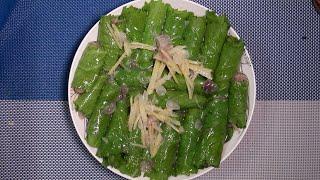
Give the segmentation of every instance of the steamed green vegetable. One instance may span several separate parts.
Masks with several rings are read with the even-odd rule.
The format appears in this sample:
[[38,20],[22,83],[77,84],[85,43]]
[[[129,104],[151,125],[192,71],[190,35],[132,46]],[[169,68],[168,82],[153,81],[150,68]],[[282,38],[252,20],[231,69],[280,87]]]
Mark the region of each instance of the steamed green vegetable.
[[124,69],[120,69],[115,75],[115,81],[120,85],[125,84],[129,86],[130,87],[140,88],[144,88],[147,86],[149,82],[149,78],[151,77],[151,73],[150,71],[136,70],[137,69],[128,71]]
[[200,168],[208,166],[219,167],[221,159],[221,155],[223,147],[225,141],[227,124],[228,118],[228,100],[224,97],[214,97],[214,99],[208,103],[206,112],[206,116],[204,122],[200,144],[199,142],[198,147],[194,159],[195,166]]
[[[121,172],[129,175],[133,177],[135,177],[140,176],[141,172],[141,162],[143,159],[143,154],[145,153],[145,149],[142,148],[137,146],[142,144],[141,139],[141,131],[138,129],[130,131],[129,130],[128,136],[126,152],[126,158],[125,156],[126,163],[122,165],[119,169]],[[131,89],[130,88],[129,97],[133,97],[140,93],[140,91]]]
[[74,102],[76,110],[83,113],[87,118],[89,118],[94,110],[96,106],[96,103],[102,89],[105,84],[106,78],[102,76],[98,76],[97,80],[95,81],[94,85],[91,89],[91,91],[86,92],[80,95],[76,101]]
[[145,23],[147,16],[147,12],[143,10],[131,6],[123,9],[121,17],[122,15],[123,17],[123,22],[120,23],[127,25],[125,26],[125,30],[124,32],[126,33],[128,40],[136,42],[141,42],[142,38],[143,38],[143,34],[145,27]]
[[102,90],[101,94],[100,95],[96,104],[96,107],[93,113],[89,119],[87,127],[87,136],[86,138],[87,142],[90,146],[97,147],[100,145],[102,137],[104,137],[106,132],[107,132],[107,128],[110,123],[111,118],[111,114],[107,114],[107,112],[105,112],[105,108],[106,108],[112,104],[112,100],[114,100],[118,94],[119,90],[119,87],[110,83],[107,83]]
[[220,53],[226,38],[229,27],[229,23],[227,17],[225,16],[217,16],[214,12],[210,12],[208,11],[206,16],[207,18],[207,25],[205,33],[204,44],[202,47],[202,52],[204,56],[204,60],[205,66],[213,70],[213,72],[214,72],[219,61]]
[[238,40],[237,38],[233,37],[228,37],[225,43],[224,43],[220,57],[219,63],[214,74],[214,80],[215,82],[218,86],[219,90],[219,94],[223,95],[227,95],[228,93],[230,82],[233,77],[237,71],[238,68],[240,63],[244,48],[244,44],[242,40]]
[[207,98],[203,96],[196,94],[194,94],[192,99],[189,99],[188,94],[187,92],[179,91],[167,91],[165,95],[161,96],[157,95],[152,95],[152,101],[157,105],[163,108],[165,108],[168,101],[172,101],[171,102],[179,105],[180,109],[197,108],[203,108],[207,101]]
[[[99,38],[97,38],[100,45],[101,45],[104,50],[108,52],[108,54],[116,54],[117,52],[118,56],[121,52],[120,48],[117,45],[115,40],[113,39],[111,34],[109,30],[108,29],[107,25],[110,25],[111,27],[112,21],[114,21],[118,18],[115,16],[107,15],[109,16],[102,16],[99,22],[98,37]],[[109,64],[112,64],[112,62],[109,62]]]
[[176,159],[177,148],[178,148],[180,138],[178,133],[170,127],[165,126],[163,134],[164,138],[163,142],[160,147],[158,152],[154,158],[153,157],[154,164],[153,169],[150,174],[150,179],[166,179],[175,172],[173,166]]
[[167,12],[167,16],[164,28],[163,33],[170,36],[171,42],[172,40],[173,45],[182,45],[184,40],[183,39],[183,34],[185,30],[186,26],[186,23],[187,19],[191,13],[186,11],[181,11],[174,9],[170,6],[169,5]]
[[233,124],[239,128],[246,128],[247,110],[248,88],[248,81],[247,76],[241,73],[237,73],[234,77],[229,90],[229,121]]
[[121,54],[123,52],[122,51],[117,45],[115,40],[113,39],[111,34],[107,26],[109,23],[110,27],[113,21],[116,21],[117,17],[108,15],[109,16],[102,16],[99,23],[98,36],[97,40],[98,40],[99,43],[106,52],[106,56],[104,58],[105,62],[104,65],[104,69],[105,71],[109,71],[116,62]]
[[[205,88],[205,84],[208,83],[213,83],[214,87],[216,85],[211,81],[210,81],[205,78],[201,77],[197,77],[194,82],[194,91],[196,94],[203,95],[212,94],[215,90],[216,89],[208,90],[208,92]],[[180,76],[182,75],[178,75],[176,76],[177,82],[172,81],[174,80],[166,81],[163,86],[168,89],[171,90],[175,90],[186,91],[187,89],[186,83],[184,77]]]
[[[149,71],[132,70],[128,71],[123,69],[120,69],[115,76],[115,79],[118,84],[126,84],[131,87],[140,88],[144,88],[148,86],[149,80],[151,76],[151,72]],[[167,89],[170,90],[174,90],[185,91],[186,93],[187,88],[184,77],[180,75],[176,75],[177,83],[172,80],[169,80],[165,82],[163,86]],[[210,94],[216,90],[214,89],[210,92],[206,93],[204,89],[204,85],[207,80],[205,78],[199,77],[195,79],[194,84],[195,84],[194,89],[195,93],[203,95],[204,94]]]
[[185,42],[184,40],[185,46],[186,46],[189,53],[190,59],[198,60],[199,59],[198,55],[200,54],[200,49],[203,42],[203,40],[206,28],[206,17],[199,17],[192,15],[190,15],[188,21],[189,19],[188,27],[187,25],[184,35]]
[[197,150],[197,144],[199,140],[201,134],[203,113],[200,109],[195,108],[193,109],[189,109],[187,113],[186,117],[183,122],[184,133],[181,134],[181,138],[178,153],[177,161],[176,166],[176,170],[178,174],[184,174],[189,175],[197,172],[197,168],[193,165],[194,157],[195,154]]
[[119,169],[121,172],[129,175],[133,177],[135,177],[140,176],[141,172],[141,168],[140,168],[143,157],[144,149],[135,145],[139,144],[143,144],[141,142],[141,134],[140,130],[136,129],[131,132],[129,132],[128,137],[128,142],[127,147],[128,145],[127,152],[128,150],[127,155],[125,159],[126,159],[126,164],[123,164]]
[[[130,6],[123,9],[121,16],[122,17],[121,22],[122,20],[121,24],[125,24],[125,32],[127,37],[129,41],[134,42],[142,42],[143,35],[144,33],[147,15],[147,11]],[[129,68],[134,68],[136,65],[136,59],[138,54],[140,50],[139,49],[135,49],[134,51],[133,49],[132,55],[124,60],[124,64]]]
[[[165,21],[166,15],[167,7],[162,1],[158,0],[154,0],[150,2],[149,7],[148,15],[146,19],[146,23],[144,32],[142,40],[142,43],[153,45],[155,44],[154,40],[156,35],[160,35]],[[154,53],[147,50],[141,50],[137,55],[137,61],[139,65],[142,69],[146,69],[151,67],[153,63],[152,58]]]
[[121,164],[117,161],[123,155],[121,154],[125,152],[126,145],[128,141],[128,130],[127,125],[128,109],[128,105],[129,105],[126,98],[124,99],[119,101],[118,100],[116,109],[112,116],[111,122],[109,128],[109,130],[106,135],[103,139],[101,140],[105,142],[101,144],[100,148],[102,148],[99,153],[100,156],[104,157],[108,160],[104,163],[108,163],[108,165],[113,165],[114,167],[118,167],[123,164]]
[[116,154],[118,155],[113,154],[109,154],[108,157],[103,157],[103,161],[102,163],[105,168],[108,168],[106,167],[111,166],[115,168],[118,168],[122,166],[126,163],[124,157],[123,158],[122,154]]
[[199,17],[188,11],[175,9],[159,0],[152,0],[141,8],[132,7],[124,7],[120,16],[104,16],[100,18],[97,42],[89,43],[83,54],[78,66],[71,86],[79,96],[74,102],[76,110],[83,113],[88,119],[86,134],[87,143],[93,147],[97,147],[97,156],[103,159],[103,167],[111,166],[132,177],[138,177],[143,173],[152,180],[165,180],[172,176],[197,174],[198,169],[211,166],[219,167],[224,144],[233,136],[234,127],[245,128],[247,115],[248,78],[242,73],[237,73],[244,47],[244,43],[236,38],[228,36],[229,23],[226,16],[219,16],[209,10],[205,16]]
[[106,54],[106,52],[105,51],[101,49],[99,44],[95,42],[91,42],[93,43],[89,43],[84,51],[82,56],[77,67],[72,84],[72,88],[74,88],[76,92],[81,93],[85,92],[90,91],[96,80],[97,80],[101,70],[104,65],[104,58]]

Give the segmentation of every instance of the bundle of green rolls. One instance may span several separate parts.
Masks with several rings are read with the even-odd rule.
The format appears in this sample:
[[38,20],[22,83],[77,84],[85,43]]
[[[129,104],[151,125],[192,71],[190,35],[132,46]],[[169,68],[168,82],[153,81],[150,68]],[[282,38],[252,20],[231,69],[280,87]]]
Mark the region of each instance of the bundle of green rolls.
[[[120,16],[101,16],[97,41],[88,44],[77,67],[71,87],[80,95],[74,102],[77,111],[82,113],[88,120],[86,135],[87,142],[90,146],[98,148],[97,156],[103,158],[103,165],[117,168],[123,173],[133,177],[141,176],[142,172],[151,179],[167,179],[171,176],[195,174],[200,169],[211,166],[219,167],[224,144],[231,139],[234,128],[246,128],[247,115],[248,78],[239,71],[240,62],[244,49],[243,41],[227,35],[229,28],[229,23],[226,16],[218,16],[214,11],[208,11],[204,17],[198,17],[190,12],[177,10],[161,1],[153,0],[140,9],[133,7],[125,7]],[[197,77],[194,81],[194,93],[192,99],[188,98],[187,87],[183,76],[177,75],[177,82],[170,80],[165,82],[163,86],[167,90],[165,94],[160,96],[155,93],[150,95],[159,107],[165,108],[168,100],[173,100],[179,104],[180,109],[176,111],[185,132],[179,133],[164,124],[161,124],[163,140],[156,155],[152,158],[148,150],[132,145],[141,143],[141,132],[137,129],[133,131],[128,131],[128,118],[130,111],[130,98],[145,91],[152,72],[154,52],[141,49],[134,49],[129,57],[125,57],[121,67],[117,68],[114,77],[106,74],[117,61],[123,52],[118,46],[107,26],[112,23],[116,24],[120,31],[124,32],[129,41],[139,42],[151,45],[155,45],[155,36],[164,34],[169,36],[174,46],[185,46],[189,54],[189,59],[201,62],[207,68],[212,70],[213,82],[203,77]]]

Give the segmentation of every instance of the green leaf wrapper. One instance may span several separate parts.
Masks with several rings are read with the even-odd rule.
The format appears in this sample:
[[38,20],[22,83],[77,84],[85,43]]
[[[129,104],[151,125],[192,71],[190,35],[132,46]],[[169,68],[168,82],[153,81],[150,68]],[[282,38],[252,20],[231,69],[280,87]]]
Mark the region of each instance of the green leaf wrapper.
[[233,37],[228,37],[225,42],[223,46],[220,58],[219,63],[214,74],[214,82],[218,85],[219,91],[218,93],[222,95],[227,95],[229,90],[230,82],[233,77],[237,71],[237,70],[239,66],[244,49],[244,44],[242,40],[238,40],[237,38]]
[[[154,0],[150,2],[149,7],[148,15],[146,19],[146,23],[144,32],[142,40],[142,44],[143,43],[151,45],[154,45],[156,36],[161,34],[164,23],[165,22],[167,7],[162,1],[158,0]],[[152,61],[153,56],[153,52],[146,50],[141,50],[137,55],[137,61],[139,65],[142,69],[146,69],[150,68],[153,64],[153,59]]]
[[203,40],[206,28],[206,17],[199,17],[192,15],[190,15],[188,20],[189,22],[188,26],[186,28],[184,35],[184,40],[185,38],[184,45],[186,46],[189,53],[189,55],[190,59],[195,60],[199,60],[200,50],[202,43],[203,45]]
[[[229,91],[229,122],[230,122],[239,128],[244,128],[246,127],[247,117],[247,110],[248,106],[247,102],[248,96],[248,89],[249,83],[247,78],[244,74],[240,73],[235,76],[235,77],[231,83],[231,85]],[[239,79],[235,79],[240,76],[243,78]]]
[[225,141],[227,124],[228,118],[228,100],[223,97],[216,97],[208,103],[207,108],[206,115],[202,132],[203,132],[200,143],[198,145],[198,149],[194,158],[194,162],[196,167],[200,168],[210,166],[219,167],[221,159],[221,155],[223,150],[223,146]]
[[122,51],[117,45],[110,32],[107,27],[107,23],[108,25],[109,23],[110,27],[113,20],[118,18],[119,17],[108,15],[110,16],[102,16],[99,23],[98,36],[98,41],[102,47],[106,52],[106,56],[104,57],[105,61],[104,71],[109,71],[112,67],[117,61],[119,57],[122,53]]
[[204,61],[205,67],[212,69],[214,73],[219,61],[220,54],[228,32],[229,27],[229,23],[227,17],[223,16],[218,16],[214,13],[216,12],[208,11],[207,14],[207,25],[205,33],[204,44],[202,47],[202,53],[204,57]]
[[92,87],[91,91],[87,92],[84,93],[79,96],[74,103],[75,105],[76,110],[81,112],[88,118],[89,118],[96,107],[96,103],[101,91],[105,84],[106,78],[102,76],[98,76],[98,78],[95,82],[94,86]]
[[83,53],[76,70],[73,81],[72,82],[72,89],[73,87],[76,91],[85,92],[90,91],[96,80],[97,80],[101,70],[104,65],[104,58],[106,54],[106,52],[100,48],[99,44],[95,42],[90,42],[87,46]]
[[183,34],[186,28],[186,24],[187,19],[191,13],[184,10],[185,11],[181,11],[174,9],[170,6],[169,6],[167,10],[167,16],[163,32],[164,34],[169,35],[173,45],[175,46],[179,45],[183,45],[184,40],[183,38]]
[[[145,28],[147,15],[147,11],[130,6],[131,7],[125,7],[122,11],[121,18],[120,20],[122,21],[121,24],[125,24],[124,32],[126,33],[127,37],[130,42],[142,42],[142,40]],[[136,60],[138,53],[142,50],[138,49],[134,49],[131,56],[124,59],[124,65],[128,68],[133,68]]]
[[184,131],[181,135],[181,138],[179,146],[178,155],[176,166],[177,175],[178,174],[182,174],[189,175],[197,172],[197,168],[193,165],[194,156],[196,151],[197,151],[197,144],[200,138],[203,114],[202,110],[198,109],[189,109],[187,112],[186,116],[182,124],[183,124]]
[[163,128],[163,132],[162,134],[164,139],[155,157],[153,157],[154,164],[153,169],[150,173],[146,175],[150,177],[150,179],[167,179],[170,175],[174,174],[174,170],[173,166],[175,162],[176,158],[177,148],[178,148],[180,137],[179,139],[179,134],[173,129],[170,127],[166,126]]
[[152,96],[151,98],[154,103],[159,106],[165,109],[167,101],[172,101],[180,105],[180,109],[197,108],[203,108],[207,102],[207,98],[204,96],[203,96],[196,94],[193,95],[192,99],[189,99],[188,93],[183,91],[167,91],[167,93],[165,95],[161,96],[154,94],[150,95]]
[[103,112],[106,107],[107,106],[115,99],[119,92],[119,87],[110,83],[107,83],[102,90],[102,91],[98,99],[96,107],[94,111],[89,119],[87,126],[87,135],[86,139],[88,144],[91,146],[95,147],[99,147],[102,137],[104,137],[106,133],[111,120],[111,115],[106,114]]
[[98,150],[97,154],[99,157],[103,157],[109,161],[104,162],[106,165],[110,165],[116,168],[120,167],[123,163],[118,163],[124,161],[125,163],[124,159],[123,154],[125,154],[128,142],[128,131],[127,120],[129,113],[129,104],[126,99],[120,101],[119,102],[118,100],[116,109],[112,116],[111,122],[109,128],[109,130],[104,138],[102,138],[102,142]]

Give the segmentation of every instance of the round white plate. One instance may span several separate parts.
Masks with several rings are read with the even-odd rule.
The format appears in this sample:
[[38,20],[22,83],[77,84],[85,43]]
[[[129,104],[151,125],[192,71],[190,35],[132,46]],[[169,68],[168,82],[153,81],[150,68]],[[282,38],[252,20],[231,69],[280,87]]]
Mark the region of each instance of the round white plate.
[[[74,57],[69,76],[68,87],[68,97],[70,113],[75,127],[78,134],[81,140],[93,157],[94,156],[101,164],[102,159],[97,157],[96,154],[97,149],[89,146],[86,141],[85,138],[86,120],[77,113],[74,108],[71,85],[74,75],[76,69],[83,52],[88,43],[97,40],[98,28],[98,21],[90,30],[82,41]],[[224,161],[235,149],[242,139],[246,132],[249,126],[252,116],[255,104],[256,92],[256,87],[254,70],[248,53],[246,49],[242,58],[242,62],[241,68],[244,74],[246,74],[249,80],[249,104],[247,124],[247,128],[240,130],[236,130],[232,138],[229,142],[224,145],[222,156],[222,161]],[[192,12],[199,16],[203,16],[208,8],[191,1],[185,0],[162,0],[166,3],[169,3],[172,7],[177,8],[183,10],[187,10]],[[128,6],[133,6],[139,8],[141,8],[146,0],[136,0],[123,5],[115,9],[108,14],[116,15],[120,15],[123,7]],[[213,169],[215,169],[211,167],[197,171],[199,172],[190,176],[186,176],[170,177],[170,179],[192,179],[202,175]],[[108,167],[111,171],[125,178],[132,179],[130,176],[123,174],[116,169]],[[237,34],[233,28],[230,29],[228,34],[239,38]],[[140,177],[136,179],[146,179],[141,177]]]

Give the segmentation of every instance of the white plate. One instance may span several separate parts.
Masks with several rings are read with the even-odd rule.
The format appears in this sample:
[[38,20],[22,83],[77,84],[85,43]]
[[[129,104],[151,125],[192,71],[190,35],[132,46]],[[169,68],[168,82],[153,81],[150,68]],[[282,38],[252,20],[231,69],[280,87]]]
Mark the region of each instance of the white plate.
[[[77,65],[85,48],[89,42],[97,40],[98,28],[98,21],[90,30],[82,41],[74,57],[69,76],[68,89],[68,97],[70,112],[74,125],[79,136],[81,140],[93,157],[94,156],[101,164],[102,159],[97,157],[96,154],[97,149],[89,146],[86,141],[85,138],[86,120],[79,116],[79,115],[75,110],[72,97],[71,96],[71,85]],[[235,149],[242,139],[246,132],[249,126],[252,116],[255,104],[256,93],[256,89],[255,78],[253,67],[251,63],[250,57],[246,49],[242,58],[242,62],[250,62],[248,63],[242,64],[242,69],[243,73],[247,75],[249,80],[249,106],[247,124],[247,128],[242,130],[236,130],[232,138],[229,142],[224,145],[222,156],[222,161],[224,161]],[[194,2],[186,0],[163,0],[164,2],[172,5],[172,7],[177,8],[183,10],[187,10],[192,12],[199,16],[205,15],[205,11],[208,10],[207,8]],[[136,0],[123,5],[115,9],[108,14],[116,15],[120,15],[123,7],[128,6],[132,6],[140,8],[144,5],[145,0]],[[170,177],[170,179],[192,179],[202,175],[213,169],[215,169],[211,167],[197,171],[199,172],[190,176],[186,176]],[[125,178],[132,179],[130,176],[123,174],[116,169],[108,167],[111,171]],[[238,37],[238,36],[234,29],[230,27],[229,34],[233,36]],[[136,179],[146,179],[141,177],[140,177]]]

